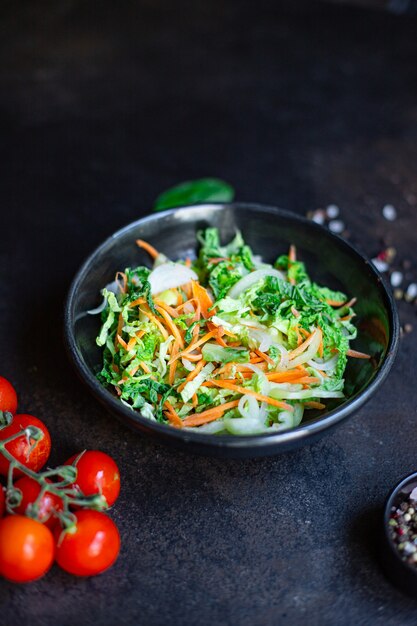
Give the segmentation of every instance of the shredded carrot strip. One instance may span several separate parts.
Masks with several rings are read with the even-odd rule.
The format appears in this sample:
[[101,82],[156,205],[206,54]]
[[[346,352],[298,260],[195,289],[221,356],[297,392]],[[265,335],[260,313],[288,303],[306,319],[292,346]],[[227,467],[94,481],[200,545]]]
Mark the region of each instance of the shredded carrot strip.
[[157,305],[156,310],[161,314],[165,321],[167,327],[170,332],[170,334],[174,336],[179,345],[179,347],[184,348],[184,342],[181,333],[179,329],[175,324],[170,316],[165,309]]
[[175,358],[177,354],[178,350],[178,345],[177,341],[175,341],[172,350],[172,355],[174,355],[174,359],[172,363],[170,361],[169,366],[169,370],[168,381],[171,386],[174,384],[176,370],[177,368],[178,362]]
[[213,302],[208,293],[206,289],[199,284],[199,283],[195,281],[191,281],[192,285],[192,289],[193,297],[200,303],[202,316],[206,319],[213,315],[214,311],[208,311],[213,306]]
[[198,405],[198,398],[196,392],[194,395],[193,393],[192,400],[192,404],[195,409]]
[[126,348],[129,353],[134,347],[137,341],[137,337],[135,336],[131,338],[127,344],[127,348]]
[[171,317],[175,318],[179,315],[177,311],[172,307],[168,305],[164,302],[158,299],[155,299],[155,303],[160,307],[166,311]]
[[261,357],[255,357],[251,359],[250,358],[250,363],[253,364],[257,364],[262,362],[265,360]]
[[321,329],[319,325],[318,329],[319,328],[321,335],[320,343],[318,349],[318,353],[320,358],[324,357],[323,356],[324,345],[323,344],[323,334]]
[[[119,286],[122,292],[122,293],[126,293],[127,285],[127,277],[125,273],[119,271],[119,272],[116,273],[116,275],[115,279]],[[120,283],[119,277],[121,277],[122,281]]]
[[178,392],[181,392],[184,388],[188,382],[192,381],[198,374],[204,366],[206,363],[203,358],[197,365],[194,370],[191,371],[186,378],[184,382],[179,385],[178,390]]
[[291,244],[289,250],[288,258],[291,263],[297,262],[296,261],[296,248],[295,246]]
[[256,351],[255,349],[255,353],[265,361],[270,364],[273,365],[276,363],[273,360],[273,359],[263,352],[261,350],[257,349]]
[[[221,337],[219,333],[215,338],[216,342],[223,347],[228,347],[227,343],[222,339],[222,335]],[[207,327],[209,331],[216,330],[218,327],[214,324],[211,322],[207,322]],[[233,336],[234,338],[234,335],[233,335],[227,331],[222,327],[223,329],[223,334],[229,336]]]
[[311,376],[306,376],[301,378],[293,380],[293,384],[300,384],[307,385],[320,382],[320,378]]
[[289,411],[293,411],[293,407],[286,403],[253,391],[249,389],[223,381],[215,381],[211,381],[217,386],[223,388],[229,389],[243,395],[247,394],[251,395],[260,401],[265,402],[274,406],[285,409]]
[[300,355],[310,344],[315,337],[318,331],[321,335],[321,331],[318,329],[315,330],[317,331],[313,331],[305,341],[299,346],[290,352],[289,352],[287,356],[289,360],[293,360],[296,356]]
[[219,263],[223,261],[230,261],[230,259],[225,257],[214,257],[209,259],[209,262],[215,264]]
[[337,301],[329,299],[326,299],[325,302],[329,305],[333,307],[339,307],[345,304],[347,302],[345,301]]
[[146,300],[143,298],[138,298],[127,305],[131,308],[144,304],[146,304]]
[[118,351],[119,346],[118,343],[118,336],[121,336],[122,331],[124,323],[124,319],[123,318],[122,313],[120,313],[119,316],[117,329],[114,341],[114,343],[116,351]]
[[307,401],[309,402],[305,402],[304,405],[307,408],[322,409],[326,408],[326,405],[322,403],[315,401]]
[[187,353],[186,356],[187,360],[191,361],[189,362],[194,362],[199,361],[203,358],[202,355],[203,354],[195,354]]
[[362,359],[369,359],[372,357],[368,354],[364,353],[351,349],[349,349],[348,351],[347,349],[346,355],[350,357]]
[[192,414],[186,417],[182,422],[183,426],[198,426],[215,420],[219,418],[228,410],[233,408],[237,406],[240,400],[235,400],[218,406],[207,410],[197,414]]
[[307,375],[307,373],[304,369],[304,372],[297,371],[281,372],[273,372],[265,374],[269,380],[275,382],[282,383],[291,382],[295,382]]
[[[180,358],[186,355],[190,352],[194,350],[198,347],[205,343],[215,336],[219,335],[221,336],[223,330],[222,327],[219,327],[215,330],[211,331],[204,335],[201,339],[196,342],[189,345],[186,349],[179,353],[177,355],[175,358]],[[174,360],[171,359],[170,363]]]
[[356,315],[354,314],[349,314],[351,315],[347,315],[339,318],[339,321],[348,321],[354,317]]
[[[139,365],[143,370],[145,373],[150,374],[151,372],[151,371],[147,364],[142,361],[141,361]],[[133,375],[132,373],[131,375]]]
[[191,258],[189,257],[187,257],[185,261],[186,268],[187,267],[191,267]]
[[136,373],[138,370],[140,366],[141,365],[136,365],[129,373],[129,375],[133,377]]
[[220,346],[225,347],[226,347],[227,349],[228,345],[220,336],[216,336],[216,341]]
[[193,305],[193,311],[194,309],[194,304],[198,303],[197,302],[194,298],[192,298],[183,302],[176,307],[177,311],[177,312],[184,308],[187,304]]
[[140,339],[145,333],[145,331],[143,330],[139,330],[136,334],[137,339]]
[[126,350],[128,350],[128,345],[118,333],[117,336],[117,340],[120,345]]
[[161,323],[150,311],[140,308],[139,310],[145,315],[154,323],[155,323],[163,336],[165,340],[168,339],[169,335],[167,331],[163,325]]
[[[192,320],[193,322],[196,321],[200,321],[201,317],[201,306],[199,302],[197,301],[194,318],[193,316]],[[196,328],[198,328],[197,325]]]
[[[227,364],[233,366],[233,364],[236,368],[236,371],[242,372],[245,371],[254,371],[250,368],[248,368],[246,364],[236,363],[231,363]],[[265,370],[267,367],[267,363],[259,358],[259,363],[255,364],[258,369]]]
[[139,247],[143,249],[154,259],[159,255],[158,251],[150,244],[144,240],[138,239],[137,238],[136,243]]
[[302,327],[299,327],[299,330],[301,334],[305,337],[309,337],[310,335],[310,334],[307,330]]
[[171,404],[167,401],[165,401],[164,406],[167,410],[166,416],[172,425],[181,428],[183,427],[183,422],[174,409]]

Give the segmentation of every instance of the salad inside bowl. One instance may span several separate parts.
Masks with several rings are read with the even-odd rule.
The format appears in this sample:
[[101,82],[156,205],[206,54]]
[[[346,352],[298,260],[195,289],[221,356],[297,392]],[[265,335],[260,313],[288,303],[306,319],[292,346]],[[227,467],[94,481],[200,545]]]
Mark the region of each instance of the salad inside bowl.
[[206,205],[174,210],[144,218],[119,231],[98,248],[84,264],[71,287],[66,310],[66,331],[68,348],[80,374],[95,394],[113,413],[138,429],[178,445],[191,445],[206,452],[246,455],[271,453],[297,445],[321,434],[363,404],[387,374],[395,353],[398,337],[398,322],[393,301],[373,266],[346,242],[314,223],[285,211],[252,205],[232,204],[228,205]]
[[221,244],[219,229],[211,227],[197,233],[198,256],[174,262],[147,242],[137,239],[136,244],[148,253],[152,263],[152,269],[142,265],[118,271],[113,282],[102,290],[103,304],[89,314],[101,313],[102,323],[96,342],[103,350],[103,368],[98,374],[98,380],[117,395],[122,403],[152,420],[179,428],[198,429],[199,433],[246,435],[274,432],[299,426],[306,410],[327,410],[326,401],[344,399],[344,374],[348,358],[369,359],[371,355],[351,349],[349,344],[358,336],[354,323],[356,298],[314,283],[310,278],[302,261],[298,260],[295,246],[291,245],[288,254],[278,256],[272,264],[255,255],[238,230],[231,241]]

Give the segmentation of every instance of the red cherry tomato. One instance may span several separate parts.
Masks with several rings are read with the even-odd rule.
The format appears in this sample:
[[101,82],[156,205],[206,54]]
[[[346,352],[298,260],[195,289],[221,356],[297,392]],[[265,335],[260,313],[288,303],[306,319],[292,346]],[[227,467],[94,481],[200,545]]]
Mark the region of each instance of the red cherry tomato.
[[4,489],[0,484],[0,518],[3,517],[5,510],[5,493]]
[[[22,464],[36,472],[40,470],[46,463],[49,457],[51,448],[51,440],[50,435],[46,427],[40,419],[28,414],[15,414],[10,425],[0,430],[0,440],[4,440],[30,425],[36,426],[42,430],[43,434],[43,438],[37,442],[29,454],[29,451],[34,441],[29,442],[25,435],[20,436],[7,444],[6,449]],[[7,476],[9,465],[9,461],[0,454],[0,474]],[[21,475],[21,471],[15,470],[15,476]]]
[[120,548],[120,538],[118,530],[115,524],[108,516],[101,512],[92,510],[82,510],[75,513],[77,524],[75,533],[65,532],[62,539],[62,528],[55,527],[55,538],[57,542],[55,558],[59,566],[66,571],[77,576],[89,576],[98,574],[109,568],[116,561]]
[[44,525],[28,517],[11,515],[0,520],[0,574],[12,582],[26,582],[34,580],[44,575],[53,563],[54,553],[54,540],[51,531]]
[[[108,506],[112,506],[118,497],[120,490],[120,476],[118,467],[113,459],[105,453],[98,451],[85,451],[75,465],[78,472],[76,482],[73,484],[85,495],[102,494],[106,499]],[[73,465],[78,455],[74,455],[64,463],[67,465]]]
[[[63,503],[61,498],[54,494],[46,491],[38,504],[39,508],[37,518],[37,520],[52,529],[58,521],[54,513],[63,509]],[[13,509],[16,514],[25,515],[27,511],[27,507],[36,501],[41,488],[37,481],[27,476],[24,476],[15,482],[14,487],[18,489],[22,492],[22,499],[20,505]],[[52,482],[48,480],[47,482]]]
[[16,413],[17,407],[17,395],[15,389],[7,379],[0,377],[0,411],[8,411],[12,413],[12,414]]

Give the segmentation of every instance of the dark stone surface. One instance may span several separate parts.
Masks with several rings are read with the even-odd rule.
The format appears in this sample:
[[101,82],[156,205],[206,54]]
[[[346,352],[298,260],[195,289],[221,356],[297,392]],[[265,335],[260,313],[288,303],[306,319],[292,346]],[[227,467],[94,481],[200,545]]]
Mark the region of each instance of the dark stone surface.
[[[84,257],[113,230],[147,212],[156,194],[179,180],[206,175],[222,176],[237,186],[237,199],[272,203],[301,213],[336,201],[354,241],[372,256],[380,250],[382,238],[398,248],[398,262],[409,259],[416,277],[417,52],[416,19],[365,10],[305,2],[234,1],[219,3],[148,1],[112,4],[67,0],[62,2],[4,3],[1,8],[0,110],[1,150],[0,342],[1,372],[17,384],[22,408],[46,420],[54,441],[53,464],[79,449],[97,447],[112,454],[120,465],[124,489],[112,515],[120,527],[124,548],[113,570],[93,579],[76,579],[55,568],[41,581],[25,586],[0,583],[0,622],[8,626],[156,624],[257,626],[279,624],[340,625],[415,625],[417,605],[386,582],[378,567],[376,533],[385,494],[400,477],[416,468],[415,406],[415,331],[405,336],[391,378],[366,408],[321,442],[288,455],[266,460],[226,461],[189,456],[147,442],[110,419],[77,380],[62,349],[62,307],[68,284]],[[381,207],[389,201],[397,207],[400,218],[392,225],[381,218]],[[402,322],[416,322],[413,305],[401,304]]]

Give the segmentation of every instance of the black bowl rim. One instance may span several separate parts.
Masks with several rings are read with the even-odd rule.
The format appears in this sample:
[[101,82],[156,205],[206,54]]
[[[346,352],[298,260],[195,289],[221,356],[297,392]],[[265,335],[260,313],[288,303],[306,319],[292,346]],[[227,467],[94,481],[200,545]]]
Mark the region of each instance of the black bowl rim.
[[[78,373],[96,398],[113,411],[120,418],[143,432],[159,434],[163,438],[167,437],[177,443],[193,443],[208,448],[227,448],[236,450],[243,449],[247,452],[255,452],[261,448],[265,448],[265,455],[270,448],[286,448],[311,438],[339,423],[361,407],[375,392],[383,382],[391,369],[397,352],[399,339],[399,323],[398,314],[393,296],[387,288],[380,274],[370,260],[355,247],[339,236],[320,225],[304,217],[290,211],[262,204],[241,202],[223,203],[209,202],[174,208],[148,215],[126,225],[112,234],[89,255],[77,272],[70,286],[64,309],[64,332],[67,351]],[[93,259],[115,240],[138,226],[159,220],[167,215],[191,213],[196,209],[204,208],[222,212],[225,208],[248,209],[262,214],[278,215],[314,229],[335,240],[337,244],[361,260],[370,270],[379,286],[385,299],[390,327],[390,336],[383,362],[369,385],[355,397],[329,412],[325,415],[298,427],[273,433],[243,436],[225,435],[213,435],[178,429],[152,421],[127,408],[105,388],[99,383],[80,357],[74,337],[72,309],[77,290]]]
[[417,472],[414,472],[403,477],[389,493],[385,503],[383,519],[384,533],[384,537],[387,545],[391,553],[402,567],[404,568],[404,573],[406,573],[414,579],[415,583],[417,583],[417,567],[412,566],[402,560],[395,545],[392,540],[389,533],[389,521],[391,508],[396,497],[402,488],[413,481],[417,483]]

